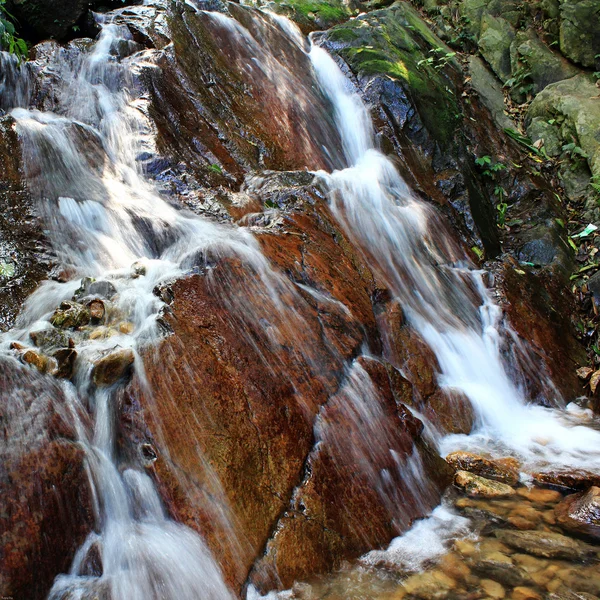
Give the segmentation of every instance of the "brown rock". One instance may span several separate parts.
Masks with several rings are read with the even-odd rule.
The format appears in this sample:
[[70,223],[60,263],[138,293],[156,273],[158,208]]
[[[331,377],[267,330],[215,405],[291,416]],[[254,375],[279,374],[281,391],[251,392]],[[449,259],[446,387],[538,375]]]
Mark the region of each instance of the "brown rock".
[[100,299],[95,299],[89,302],[87,306],[90,312],[90,316],[93,323],[97,323],[101,321],[104,317],[106,312],[104,302]]
[[129,348],[115,349],[97,361],[94,365],[92,373],[93,382],[98,386],[108,386],[113,384],[130,374],[132,366],[135,360],[134,352]]
[[58,365],[55,374],[54,372],[55,377],[69,379],[73,376],[74,367],[77,356],[77,351],[72,348],[66,348],[56,351],[53,355],[53,357],[56,361]]
[[500,497],[507,497],[515,494],[515,490],[508,485],[481,477],[465,471],[458,471],[455,476],[454,481],[454,485],[463,489],[470,497],[483,497],[487,498]]
[[532,474],[534,481],[540,485],[549,485],[563,489],[584,490],[592,486],[600,486],[600,475],[583,470],[578,470],[574,469],[567,471],[545,471]]
[[84,452],[74,441],[73,418],[64,411],[66,403],[60,385],[52,379],[14,363],[0,361],[0,418],[3,428],[0,437],[0,492],[2,511],[0,518],[0,589],[3,596],[36,600],[45,599],[55,577],[61,573],[67,573],[76,550],[94,526],[92,503],[84,462]]
[[493,599],[499,599],[505,598],[506,594],[505,590],[501,584],[493,580],[489,579],[483,579],[479,582],[481,587],[488,596]]
[[516,586],[513,590],[511,594],[511,600],[542,600],[542,596],[534,590],[530,588],[521,586]]
[[572,532],[586,535],[600,541],[600,487],[594,486],[585,492],[569,495],[555,507],[555,513],[557,522],[562,528]]
[[516,549],[538,556],[546,558],[563,558],[569,560],[579,560],[587,556],[592,551],[589,547],[577,541],[557,533],[537,531],[521,531],[499,530],[495,532],[496,537],[504,543]]
[[563,496],[558,492],[553,490],[543,489],[535,487],[528,488],[526,487],[522,487],[517,490],[518,494],[532,502],[537,503],[557,503]]
[[498,460],[493,460],[485,458],[469,452],[457,451],[446,456],[446,461],[456,470],[462,470],[471,472],[486,478],[491,479],[512,485],[517,485],[519,478],[518,466],[515,466],[511,463],[503,463]]

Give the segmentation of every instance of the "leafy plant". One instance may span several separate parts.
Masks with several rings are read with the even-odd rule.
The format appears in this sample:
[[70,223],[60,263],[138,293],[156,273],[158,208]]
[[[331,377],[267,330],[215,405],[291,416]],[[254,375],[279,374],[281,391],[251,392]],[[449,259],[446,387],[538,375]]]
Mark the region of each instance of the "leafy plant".
[[575,160],[580,159],[584,159],[588,158],[588,154],[580,147],[573,142],[572,143],[566,144],[562,146],[562,150],[568,154],[571,159]]
[[482,175],[493,178],[494,174],[507,168],[505,165],[499,162],[493,163],[490,156],[486,155],[475,159],[475,164],[480,167],[484,168]]
[[17,56],[19,60],[27,56],[28,50],[26,42],[21,38],[17,36],[15,27],[13,23],[16,19],[6,10],[6,0],[0,0],[0,47],[8,52]]
[[208,166],[209,170],[220,175],[223,174],[222,168],[217,164],[212,164]]
[[435,69],[441,69],[445,67],[456,54],[456,52],[447,52],[442,48],[434,48],[428,52],[435,55],[422,60],[417,62],[417,66],[419,69],[422,65],[431,66]]

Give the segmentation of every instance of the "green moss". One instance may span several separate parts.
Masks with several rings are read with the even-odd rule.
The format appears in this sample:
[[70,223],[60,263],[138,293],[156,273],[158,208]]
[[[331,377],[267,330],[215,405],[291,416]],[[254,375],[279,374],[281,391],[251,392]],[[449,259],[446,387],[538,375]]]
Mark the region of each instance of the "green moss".
[[281,3],[290,6],[293,10],[307,19],[311,19],[311,15],[318,15],[321,20],[332,23],[346,19],[350,14],[347,8],[340,3],[333,1],[295,0],[287,0]]
[[329,39],[334,42],[350,42],[356,40],[360,37],[358,33],[351,28],[342,26],[333,30],[332,29]]

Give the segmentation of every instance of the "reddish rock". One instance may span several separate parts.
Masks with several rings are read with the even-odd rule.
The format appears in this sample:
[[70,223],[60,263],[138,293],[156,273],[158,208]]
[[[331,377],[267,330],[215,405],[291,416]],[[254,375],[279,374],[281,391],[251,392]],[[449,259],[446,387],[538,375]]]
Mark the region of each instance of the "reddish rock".
[[[218,260],[207,275],[197,275],[175,282],[170,289],[171,304],[164,321],[173,332],[155,351],[147,351],[144,361],[152,398],[133,388],[127,406],[139,404],[149,427],[131,414],[128,435],[152,444],[158,457],[151,467],[168,508],[177,519],[202,532],[231,584],[239,590],[252,569],[254,581],[264,588],[279,587],[330,569],[372,547],[381,547],[439,501],[440,491],[447,479],[448,467],[419,440],[422,425],[400,404],[402,397],[411,397],[410,384],[390,365],[361,361],[376,405],[375,413],[361,422],[348,400],[348,362],[359,354],[366,340],[375,349],[381,347],[371,303],[373,278],[343,236],[332,225],[326,207],[316,202],[286,215],[281,224],[258,235],[262,248],[276,270],[290,279],[271,276],[282,300],[277,307],[257,274],[234,258]],[[407,461],[422,462],[421,482],[409,481]],[[415,440],[421,454],[412,451]],[[365,509],[372,517],[364,520]]]
[[534,480],[538,485],[545,485],[561,489],[585,490],[592,486],[600,486],[600,475],[582,470],[573,469],[568,471],[546,471],[531,474]]
[[72,417],[65,409],[66,401],[60,387],[50,378],[42,376],[11,361],[3,360],[0,366],[0,420],[3,425],[0,441],[0,496],[2,500],[2,511],[0,515],[0,589],[5,596],[35,600],[46,598],[53,581],[58,574],[67,572],[76,551],[94,525],[91,497],[84,465],[84,452],[75,442]]
[[593,486],[586,491],[574,494],[568,496],[554,508],[557,522],[564,529],[573,533],[580,534],[593,538],[600,541],[600,487]]

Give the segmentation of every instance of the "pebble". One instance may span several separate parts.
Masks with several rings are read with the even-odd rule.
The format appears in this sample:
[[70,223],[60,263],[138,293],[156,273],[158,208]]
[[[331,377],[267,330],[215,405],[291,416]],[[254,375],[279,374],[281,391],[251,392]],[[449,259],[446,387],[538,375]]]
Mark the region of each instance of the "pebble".
[[490,579],[482,579],[480,582],[480,586],[489,597],[495,599],[499,600],[506,597],[506,593],[502,585],[495,581]]
[[541,503],[555,503],[561,500],[562,496],[558,491],[534,487],[530,488],[523,487],[518,489],[516,493],[532,502]]

